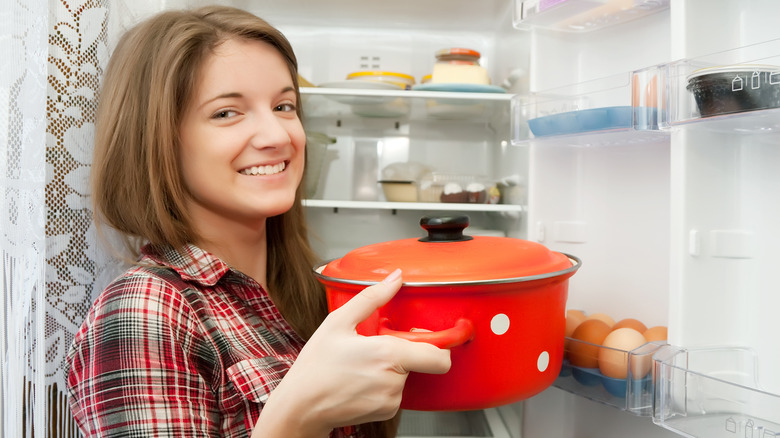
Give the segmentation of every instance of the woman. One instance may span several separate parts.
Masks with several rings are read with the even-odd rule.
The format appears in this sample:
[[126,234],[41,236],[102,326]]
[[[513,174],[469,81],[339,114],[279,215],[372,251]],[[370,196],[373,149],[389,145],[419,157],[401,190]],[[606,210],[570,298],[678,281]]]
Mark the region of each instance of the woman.
[[66,372],[72,412],[85,436],[258,437],[393,436],[391,425],[371,422],[390,420],[397,411],[407,372],[445,373],[450,367],[449,351],[388,336],[360,337],[354,326],[390,299],[402,284],[399,270],[326,317],[323,289],[310,271],[316,260],[308,244],[300,199],[305,157],[305,134],[302,128],[296,59],[288,42],[280,32],[252,14],[228,7],[207,7],[192,11],[164,12],[132,28],[119,43],[106,71],[98,111],[91,191],[97,220],[123,233],[140,255],[139,262],[109,285],[97,299],[73,343]]

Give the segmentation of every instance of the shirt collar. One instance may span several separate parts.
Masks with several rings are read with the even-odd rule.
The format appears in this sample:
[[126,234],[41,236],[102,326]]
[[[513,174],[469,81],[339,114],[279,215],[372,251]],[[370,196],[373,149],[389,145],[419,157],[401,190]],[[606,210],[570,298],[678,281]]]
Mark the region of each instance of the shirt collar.
[[147,245],[141,249],[142,259],[147,258],[157,263],[168,267],[176,271],[183,280],[195,282],[205,286],[213,286],[231,270],[230,266],[214,255],[201,249],[194,245],[188,244],[178,249],[168,246],[160,248]]

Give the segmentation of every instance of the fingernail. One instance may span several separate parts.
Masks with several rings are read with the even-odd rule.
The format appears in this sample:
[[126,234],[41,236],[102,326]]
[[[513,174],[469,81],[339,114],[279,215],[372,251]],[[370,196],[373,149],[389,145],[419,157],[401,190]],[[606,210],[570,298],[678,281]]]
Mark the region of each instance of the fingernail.
[[393,282],[399,278],[400,278],[402,273],[401,269],[397,269],[394,271],[382,280],[383,283],[389,283]]

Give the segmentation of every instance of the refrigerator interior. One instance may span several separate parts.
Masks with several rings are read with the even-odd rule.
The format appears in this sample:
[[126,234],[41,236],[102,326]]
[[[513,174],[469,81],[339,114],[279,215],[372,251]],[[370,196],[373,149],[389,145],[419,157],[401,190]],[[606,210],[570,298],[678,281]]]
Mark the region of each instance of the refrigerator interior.
[[[770,279],[779,229],[772,218],[777,208],[774,195],[777,184],[777,109],[759,107],[711,116],[699,108],[687,86],[689,76],[701,68],[750,64],[748,76],[734,78],[728,93],[774,86],[774,75],[761,76],[759,65],[778,65],[777,28],[766,18],[778,12],[774,2],[671,2],[669,11],[588,32],[548,32],[549,28],[535,30],[531,53],[531,87],[535,101],[525,106],[529,124],[538,123],[533,138],[517,142],[531,147],[528,216],[529,238],[546,239],[547,246],[583,256],[583,269],[572,280],[568,307],[609,314],[616,319],[632,317],[651,325],[669,325],[669,346],[629,352],[629,359],[652,355],[656,363],[651,380],[629,382],[615,393],[602,375],[597,383],[576,374],[560,377],[557,387],[644,418],[649,415],[660,426],[686,436],[776,436],[778,429],[778,370],[780,355],[770,333],[778,294]],[[524,433],[540,437],[554,424],[557,436],[659,436],[660,431],[646,430],[630,432],[625,418],[617,422],[600,409],[550,391],[525,403]],[[576,114],[581,120],[599,108],[622,109],[620,105],[633,107],[633,119],[620,126],[547,135],[538,124],[544,117]],[[584,70],[562,74],[560,65],[543,61],[541,53],[568,53],[565,47],[587,56],[576,59]],[[599,81],[586,74],[611,71]],[[559,422],[550,421],[557,410]]]
[[[317,138],[310,141],[308,178],[314,180],[306,203],[315,248],[323,259],[338,257],[357,246],[424,234],[417,222],[422,214],[467,214],[472,222],[465,234],[501,235],[533,240],[583,259],[583,268],[570,280],[568,308],[642,320],[647,326],[668,325],[669,346],[634,355],[655,356],[652,385],[620,397],[568,380],[530,399],[501,409],[510,436],[634,437],[695,436],[780,436],[780,353],[773,340],[776,329],[773,312],[780,300],[772,268],[780,260],[777,191],[780,187],[779,109],[702,118],[686,86],[687,76],[698,68],[739,63],[780,64],[780,30],[772,17],[780,16],[780,4],[771,0],[738,1],[488,0],[441,0],[371,3],[348,0],[301,0],[282,2],[236,0],[226,3],[252,11],[283,30],[297,51],[301,76],[316,85],[343,81],[349,72],[371,69],[405,72],[419,80],[432,69],[436,49],[465,46],[479,51],[494,85],[507,82],[507,94],[351,90],[313,87],[303,90],[306,131]],[[515,196],[490,205],[389,202],[380,184],[385,167],[398,162],[418,162],[441,174],[491,183],[511,181]],[[539,135],[529,131],[529,121],[547,116],[582,114],[602,108],[629,110],[627,122],[601,129]],[[161,8],[199,5],[206,2],[179,0],[137,6],[138,10],[113,12],[112,18],[127,23]]]

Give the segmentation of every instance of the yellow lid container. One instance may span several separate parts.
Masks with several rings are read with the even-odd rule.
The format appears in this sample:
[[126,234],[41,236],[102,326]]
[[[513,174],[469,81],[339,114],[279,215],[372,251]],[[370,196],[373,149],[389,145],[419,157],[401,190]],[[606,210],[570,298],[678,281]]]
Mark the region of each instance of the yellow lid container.
[[415,80],[413,76],[403,73],[384,71],[359,71],[347,74],[347,80],[360,80],[380,82],[391,84],[397,86],[401,89],[408,90],[415,84]]

